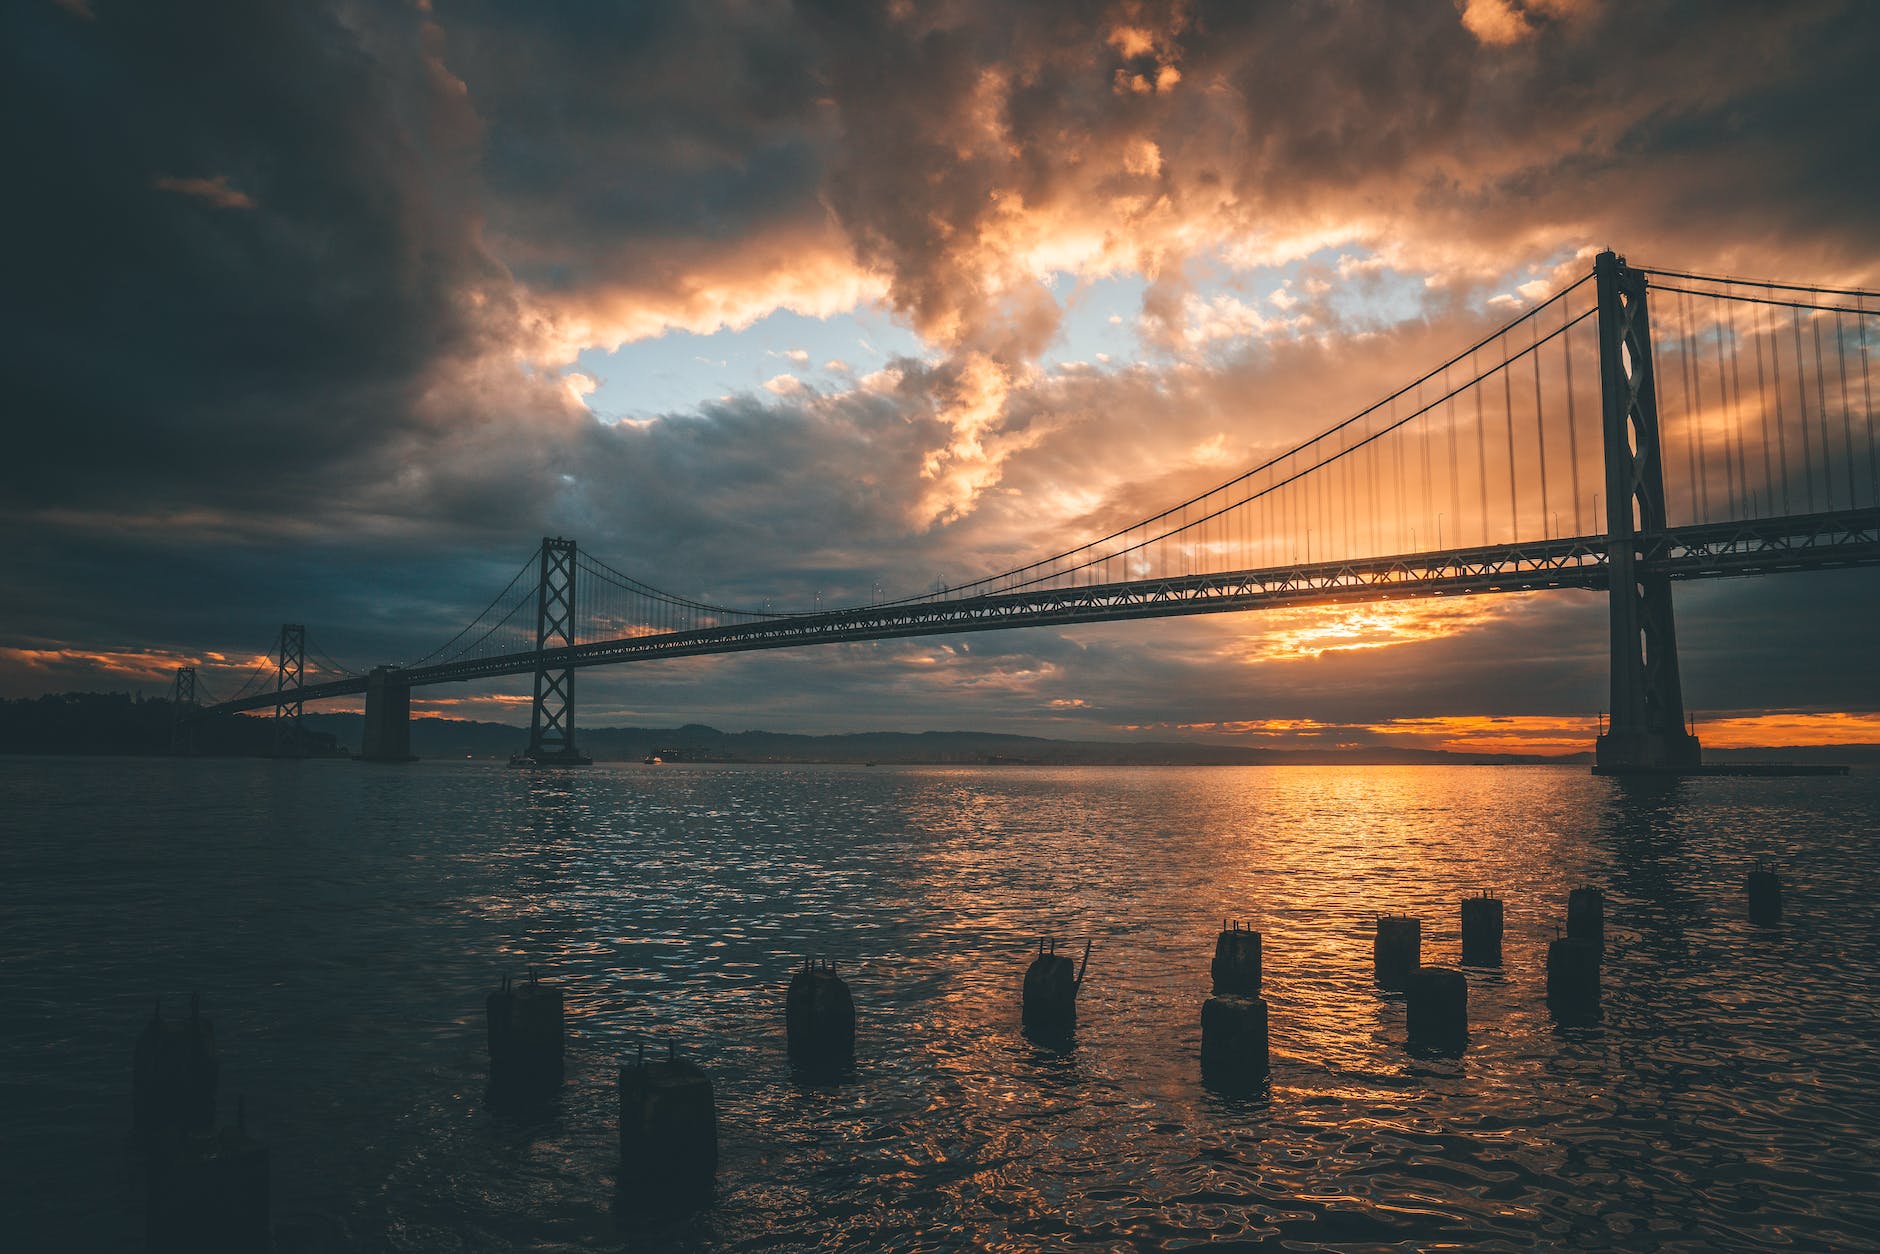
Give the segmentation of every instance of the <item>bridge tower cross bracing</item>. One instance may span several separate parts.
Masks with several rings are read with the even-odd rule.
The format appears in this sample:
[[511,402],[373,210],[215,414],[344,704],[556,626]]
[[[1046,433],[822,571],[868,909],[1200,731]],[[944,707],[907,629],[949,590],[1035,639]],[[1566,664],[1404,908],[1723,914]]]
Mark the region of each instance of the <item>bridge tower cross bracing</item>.
[[306,750],[302,730],[303,703],[298,694],[303,685],[305,652],[305,626],[298,624],[282,624],[277,657],[277,694],[291,691],[294,695],[280,699],[275,706],[273,746],[273,757],[302,756]]
[[[578,751],[575,741],[575,672],[573,667],[542,665],[535,670],[530,740],[525,756],[539,765],[586,765],[590,760]],[[539,653],[576,644],[575,613],[577,542],[559,537],[543,537],[540,556],[536,648]]]
[[1608,727],[1596,743],[1596,774],[1659,773],[1697,770],[1701,760],[1700,742],[1685,728],[1670,578],[1644,568],[1640,539],[1666,530],[1667,516],[1656,400],[1646,276],[1610,251],[1599,254],[1595,264],[1609,555],[1610,695]]
[[174,755],[186,755],[193,752],[193,720],[198,707],[196,667],[192,666],[180,666],[175,669],[171,696],[172,708],[172,723],[170,752]]

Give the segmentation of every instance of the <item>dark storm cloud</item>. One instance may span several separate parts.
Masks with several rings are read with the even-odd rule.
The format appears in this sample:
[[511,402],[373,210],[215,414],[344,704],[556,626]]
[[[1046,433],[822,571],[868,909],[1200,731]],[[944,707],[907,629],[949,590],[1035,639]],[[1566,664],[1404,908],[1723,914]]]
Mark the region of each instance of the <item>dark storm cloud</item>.
[[[1857,4],[1513,4],[943,3],[146,5],[18,3],[5,11],[9,264],[0,511],[11,549],[7,638],[245,648],[255,626],[324,612],[367,658],[406,656],[410,635],[446,634],[543,532],[564,532],[697,595],[848,598],[956,581],[1146,512],[1237,468],[1196,453],[1214,441],[1243,458],[1348,412],[1479,328],[1469,303],[1505,275],[1605,243],[1676,264],[1819,278],[1871,278],[1880,100],[1867,84],[1880,10]],[[682,327],[709,332],[781,308],[835,312],[879,292],[936,350],[850,391],[727,397],[641,425],[600,424],[556,376],[575,352]],[[1311,303],[1320,337],[1183,357],[1184,301],[1198,259],[1295,260],[1328,244],[1371,249],[1408,273],[1447,276],[1409,324],[1358,327]],[[1101,690],[1109,723],[1163,721],[1186,699],[1215,712],[1286,704],[1212,678],[1214,632],[1171,625],[1189,654],[1022,635],[953,655],[941,688],[1034,692],[1039,718],[1084,718]],[[1287,673],[1291,701],[1355,719],[1381,688],[1419,711],[1508,705],[1485,657],[1535,669],[1524,701],[1583,702],[1586,654],[1535,659],[1532,634],[1501,621],[1464,638],[1363,652]],[[1142,370],[1054,376],[1035,367],[1061,316],[1041,276],[1054,267],[1145,276],[1150,358]],[[808,697],[862,703],[857,674],[880,681],[882,717],[940,689],[893,649],[687,669],[701,684],[766,666]],[[1757,595],[1735,584],[1694,598],[1760,641]]]
[[394,11],[371,17],[390,28],[366,33],[315,7],[246,4],[100,5],[90,23],[45,5],[8,6],[5,106],[10,119],[8,223],[8,400],[15,451],[2,474],[9,504],[190,510],[222,505],[316,513],[335,467],[371,465],[441,356],[472,350],[475,330],[459,309],[466,280],[495,268],[479,255],[466,200],[477,153],[475,119],[442,103],[408,20]]

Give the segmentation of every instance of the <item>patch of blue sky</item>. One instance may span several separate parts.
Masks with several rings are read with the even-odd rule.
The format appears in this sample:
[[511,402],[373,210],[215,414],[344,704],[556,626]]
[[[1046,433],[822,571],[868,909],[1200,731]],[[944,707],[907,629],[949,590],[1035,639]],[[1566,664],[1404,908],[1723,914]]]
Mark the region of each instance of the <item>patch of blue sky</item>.
[[897,357],[927,357],[922,340],[883,309],[862,307],[822,319],[780,309],[741,329],[724,329],[707,335],[674,330],[657,337],[630,342],[611,352],[592,348],[581,353],[571,370],[593,377],[598,386],[586,399],[590,409],[605,421],[642,421],[666,413],[689,412],[724,395],[762,392],[766,383],[786,374],[821,391],[840,391]]
[[1196,290],[1204,298],[1216,291],[1231,292],[1253,304],[1267,317],[1286,317],[1296,305],[1319,300],[1338,325],[1372,328],[1420,317],[1426,308],[1428,289],[1423,275],[1402,272],[1381,264],[1374,251],[1351,244],[1323,247],[1308,255],[1277,265],[1238,269],[1222,258],[1209,259],[1197,267]]
[[1138,327],[1143,294],[1148,284],[1142,275],[1130,273],[1084,281],[1063,271],[1051,275],[1050,286],[1062,309],[1058,332],[1039,360],[1045,369],[1056,369],[1074,362],[1102,369],[1120,369],[1134,363],[1140,352]]

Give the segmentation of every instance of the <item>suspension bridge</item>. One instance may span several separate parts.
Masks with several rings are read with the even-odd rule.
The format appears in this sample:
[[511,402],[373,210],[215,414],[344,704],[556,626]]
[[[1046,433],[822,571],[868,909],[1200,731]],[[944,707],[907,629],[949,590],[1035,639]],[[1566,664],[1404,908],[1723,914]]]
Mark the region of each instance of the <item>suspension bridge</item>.
[[1680,581],[1880,564],[1880,449],[1875,439],[1870,358],[1880,339],[1880,293],[1634,267],[1606,251],[1588,273],[1378,402],[1233,478],[1150,517],[1028,564],[927,594],[805,613],[728,607],[663,591],[581,551],[573,539],[546,538],[499,594],[452,639],[415,661],[354,672],[311,647],[304,624],[283,625],[275,652],[234,695],[217,701],[191,666],[175,674],[179,749],[198,718],[272,708],[279,749],[292,752],[306,701],[365,696],[364,759],[408,761],[411,689],[526,674],[535,677],[527,760],[546,766],[584,763],[575,732],[575,674],[582,668],[661,658],[977,631],[1306,606],[1578,588],[1608,592],[1611,693],[1594,769],[1603,773],[1697,771],[1702,751],[1684,716],[1671,588]]

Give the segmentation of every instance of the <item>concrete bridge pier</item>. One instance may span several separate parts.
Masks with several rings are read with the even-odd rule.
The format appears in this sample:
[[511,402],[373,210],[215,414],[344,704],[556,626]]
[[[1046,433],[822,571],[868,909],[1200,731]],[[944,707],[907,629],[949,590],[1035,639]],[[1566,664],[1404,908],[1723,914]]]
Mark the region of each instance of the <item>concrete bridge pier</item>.
[[409,762],[417,760],[410,750],[409,712],[410,708],[410,684],[404,681],[404,672],[382,665],[369,672],[361,760],[376,762]]

